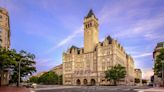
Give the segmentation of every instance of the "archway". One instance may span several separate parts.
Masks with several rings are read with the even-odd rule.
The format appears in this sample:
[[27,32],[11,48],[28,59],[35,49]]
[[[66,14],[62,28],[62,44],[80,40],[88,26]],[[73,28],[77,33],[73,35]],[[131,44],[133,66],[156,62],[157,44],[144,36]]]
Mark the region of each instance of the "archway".
[[91,84],[93,87],[96,83],[95,79],[91,79]]
[[83,82],[84,85],[87,85],[88,83],[87,79],[84,79]]
[[77,79],[76,84],[79,85],[81,84],[80,79]]

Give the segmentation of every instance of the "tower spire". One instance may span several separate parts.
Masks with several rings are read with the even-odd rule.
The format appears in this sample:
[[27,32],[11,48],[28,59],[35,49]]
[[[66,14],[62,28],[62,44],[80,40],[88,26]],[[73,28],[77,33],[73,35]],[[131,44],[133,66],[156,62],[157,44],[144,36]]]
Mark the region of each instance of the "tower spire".
[[84,18],[88,18],[92,16],[92,15],[97,19],[92,9],[90,9],[86,17]]

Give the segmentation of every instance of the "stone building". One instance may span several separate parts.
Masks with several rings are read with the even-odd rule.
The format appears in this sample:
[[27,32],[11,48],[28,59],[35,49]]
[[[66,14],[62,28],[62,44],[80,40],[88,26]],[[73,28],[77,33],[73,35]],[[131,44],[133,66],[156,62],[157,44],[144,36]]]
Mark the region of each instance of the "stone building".
[[[9,16],[7,10],[3,8],[0,8],[0,47],[8,49],[9,47],[10,49],[10,29],[9,20]],[[4,71],[0,70],[0,85],[7,85],[9,82],[9,71],[7,70],[2,70]]]
[[112,82],[110,81],[105,79],[105,76],[104,71],[105,71],[115,65],[120,64],[125,67],[126,67],[127,73],[126,78],[120,80],[119,84],[133,85],[134,83],[134,62],[132,57],[126,53],[124,49],[118,42],[118,41],[108,36],[101,42],[99,40],[98,36],[99,32],[98,27],[99,25],[98,20],[92,10],[90,10],[86,17],[84,19],[84,46],[83,48],[79,48],[75,46],[70,47],[68,50],[63,53],[63,58],[62,56],[63,62],[63,84],[66,85],[94,85],[109,84]]
[[134,70],[135,76],[136,79],[140,79],[140,83],[138,84],[142,84],[142,73],[141,69],[136,69]]
[[[164,49],[164,42],[159,42],[161,43],[157,43],[157,45],[154,50],[153,54],[154,62],[154,66],[155,64],[155,63],[157,55],[158,55],[160,54],[160,50],[163,49]],[[156,75],[154,75],[154,82],[155,86],[158,85],[162,84],[162,79],[160,78]]]
[[56,66],[52,69],[50,70],[56,73],[58,75],[62,75],[63,73],[63,65],[61,64],[57,66]]
[[7,10],[3,9],[5,8],[0,8],[0,46],[4,48],[9,48],[10,46],[10,29],[9,20],[9,16]]

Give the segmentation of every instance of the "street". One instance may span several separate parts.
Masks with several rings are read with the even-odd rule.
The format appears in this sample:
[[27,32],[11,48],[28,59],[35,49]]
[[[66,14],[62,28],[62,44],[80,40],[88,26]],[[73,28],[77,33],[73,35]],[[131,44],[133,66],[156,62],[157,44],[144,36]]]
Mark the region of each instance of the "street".
[[53,85],[38,85],[37,88],[30,88],[9,86],[4,86],[0,87],[0,92],[164,92],[164,88],[160,87],[156,87],[140,86],[69,86]]
[[[62,86],[64,87],[56,87],[52,88],[54,87],[48,88],[44,88],[36,89],[35,92],[137,92],[139,91],[135,89],[141,89],[139,88],[134,87],[128,86],[130,87],[122,86],[97,86],[99,87],[93,86],[83,86],[79,87],[75,86],[67,86],[69,87]],[[142,87],[142,89],[146,89],[149,87]]]
[[91,90],[83,89],[76,88],[72,89],[58,89],[44,90],[40,90],[35,92],[136,92],[138,91],[130,90],[119,89],[111,90],[104,90],[106,89],[102,90]]
[[138,92],[130,89],[88,89],[74,88],[64,88],[66,89],[62,88],[64,89],[57,89],[43,90],[39,90],[35,92]]

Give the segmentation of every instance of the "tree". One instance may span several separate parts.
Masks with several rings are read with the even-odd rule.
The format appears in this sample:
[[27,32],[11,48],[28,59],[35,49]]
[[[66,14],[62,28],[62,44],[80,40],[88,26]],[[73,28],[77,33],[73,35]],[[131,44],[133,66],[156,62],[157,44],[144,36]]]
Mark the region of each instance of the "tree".
[[31,74],[34,72],[36,72],[35,63],[36,63],[34,59],[35,59],[35,55],[30,53],[28,53],[25,51],[23,51],[23,50],[18,53],[17,54],[16,50],[12,49],[11,50],[3,48],[0,48],[0,69],[0,73],[2,73],[1,71],[6,70],[11,70],[13,74],[12,75],[12,79],[9,81],[15,83],[17,82],[18,84],[18,66],[20,62],[20,75],[21,77],[25,77],[29,74],[33,75]]
[[39,78],[35,76],[32,76],[29,80],[29,81],[34,83],[38,83],[38,80]]
[[[11,50],[3,48],[1,48],[0,51],[0,60],[1,64],[0,62],[1,66],[1,69],[2,71],[6,69],[11,71],[14,71],[15,67],[16,65],[17,67],[17,62],[16,58],[18,54],[17,54],[16,50],[12,49]],[[13,80],[9,82],[11,83],[12,82],[15,80],[16,80],[16,79],[12,79]],[[16,75],[12,76],[15,78],[16,78]],[[15,74],[13,72],[11,73]],[[17,79],[18,80],[18,77]]]
[[155,75],[151,76],[150,81],[151,79],[151,83],[154,83],[154,76]]
[[[15,65],[16,65],[16,61],[14,57],[15,57],[16,53],[16,51],[14,50],[9,50],[4,48],[0,48],[0,75],[3,75],[4,71],[5,70],[9,70],[7,71],[11,70],[12,71],[13,70]],[[3,80],[2,78],[0,81]]]
[[[162,71],[163,73],[162,66],[164,69],[164,63],[161,62],[164,61],[164,49],[161,49],[160,52],[159,56],[158,54],[155,61],[154,71],[155,75],[156,75],[161,78],[162,78]],[[163,84],[164,86],[164,82],[163,80]]]
[[15,55],[15,57],[14,57],[17,63],[14,68],[13,70],[12,81],[13,82],[15,83],[16,81],[18,84],[18,80],[19,66],[19,62],[20,64],[20,75],[21,77],[25,77],[29,74],[32,75],[32,73],[36,72],[35,64],[36,64],[35,60],[33,59],[35,59],[35,55],[30,53],[25,52],[27,51],[21,50],[20,52]]
[[6,69],[13,69],[16,64],[16,61],[14,57],[15,57],[16,53],[16,51],[14,50],[9,50],[4,48],[0,48],[0,71],[2,71]]
[[147,80],[143,79],[142,78],[142,83],[145,84],[147,83]]
[[63,84],[63,77],[64,76],[60,75],[58,77],[58,84],[61,85]]
[[51,71],[45,73],[39,77],[38,82],[44,84],[58,84],[58,75],[55,73]]
[[135,83],[140,83],[140,79],[139,78],[135,78]]
[[125,67],[124,67],[119,64],[113,67],[109,70],[109,68],[106,72],[105,70],[105,78],[108,80],[113,80],[114,81],[114,85],[117,85],[117,81],[118,81],[123,78],[125,78],[126,72],[126,71]]

